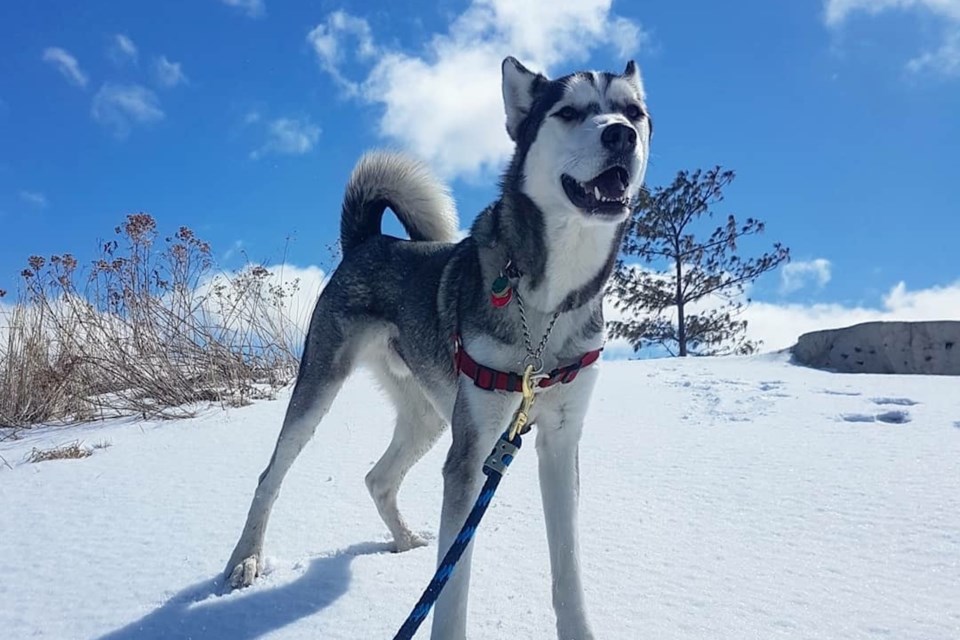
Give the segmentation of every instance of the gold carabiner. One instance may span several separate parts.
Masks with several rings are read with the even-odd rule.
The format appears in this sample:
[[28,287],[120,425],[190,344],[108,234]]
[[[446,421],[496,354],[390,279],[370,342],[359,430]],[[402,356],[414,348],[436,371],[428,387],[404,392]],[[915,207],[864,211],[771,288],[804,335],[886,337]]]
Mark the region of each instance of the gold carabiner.
[[508,435],[509,440],[512,442],[518,433],[525,433],[525,428],[529,420],[531,410],[535,401],[534,372],[534,366],[530,363],[525,369],[522,377],[521,386],[522,398],[520,406],[514,416]]

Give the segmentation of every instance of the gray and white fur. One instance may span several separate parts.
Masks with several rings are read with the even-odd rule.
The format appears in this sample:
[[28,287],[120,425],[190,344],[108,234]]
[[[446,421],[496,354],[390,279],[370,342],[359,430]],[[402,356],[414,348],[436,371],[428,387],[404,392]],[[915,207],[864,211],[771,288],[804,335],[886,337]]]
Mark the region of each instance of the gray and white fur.
[[[517,303],[496,309],[490,302],[491,284],[511,261],[521,274],[513,286],[524,301],[530,333],[536,343],[555,313],[560,314],[542,357],[545,371],[574,362],[603,343],[602,291],[613,267],[629,213],[644,178],[652,129],[639,72],[631,60],[623,74],[578,72],[552,81],[508,57],[502,64],[506,128],[516,148],[501,181],[500,197],[475,219],[470,235],[456,244],[457,218],[448,192],[422,164],[398,154],[374,153],[362,158],[347,185],[342,214],[342,261],[318,300],[311,321],[297,380],[273,455],[259,479],[243,532],[225,568],[228,588],[249,586],[263,569],[263,541],[269,515],[285,475],[327,411],[345,379],[361,362],[371,368],[395,405],[397,416],[393,437],[385,453],[365,477],[371,495],[400,552],[426,543],[406,525],[397,505],[397,492],[407,471],[429,450],[449,423],[453,439],[443,470],[443,503],[437,552],[442,559],[480,490],[483,461],[519,406],[520,394],[480,389],[454,369],[454,336],[459,334],[474,360],[501,371],[520,371],[527,353]],[[593,639],[582,591],[577,522],[579,483],[578,452],[584,416],[599,369],[595,366],[584,369],[573,382],[540,392],[532,414],[552,573],[552,591],[559,640]],[[433,640],[465,639],[472,543],[435,606],[432,631]],[[389,237],[380,232],[381,217],[388,207],[399,217],[411,240]],[[420,591],[410,590],[411,604]]]

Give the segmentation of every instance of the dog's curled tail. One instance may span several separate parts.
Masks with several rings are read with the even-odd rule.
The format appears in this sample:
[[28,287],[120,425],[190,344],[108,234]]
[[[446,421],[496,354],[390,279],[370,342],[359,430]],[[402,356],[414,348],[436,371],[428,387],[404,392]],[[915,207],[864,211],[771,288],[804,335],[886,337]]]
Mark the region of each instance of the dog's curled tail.
[[381,222],[384,211],[389,206],[398,217],[411,239],[418,240],[452,242],[457,240],[458,222],[455,205],[447,187],[422,163],[405,155],[393,152],[377,151],[364,155],[354,169],[346,187],[341,216],[341,248],[344,255],[368,239],[381,233]]

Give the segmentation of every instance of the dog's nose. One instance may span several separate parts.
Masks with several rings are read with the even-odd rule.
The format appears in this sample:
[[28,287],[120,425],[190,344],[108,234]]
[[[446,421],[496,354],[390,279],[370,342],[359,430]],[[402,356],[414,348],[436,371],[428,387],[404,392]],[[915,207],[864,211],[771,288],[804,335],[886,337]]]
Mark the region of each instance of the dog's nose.
[[631,152],[635,149],[637,140],[637,133],[632,127],[619,123],[613,123],[604,128],[601,137],[602,142],[606,148],[616,152]]

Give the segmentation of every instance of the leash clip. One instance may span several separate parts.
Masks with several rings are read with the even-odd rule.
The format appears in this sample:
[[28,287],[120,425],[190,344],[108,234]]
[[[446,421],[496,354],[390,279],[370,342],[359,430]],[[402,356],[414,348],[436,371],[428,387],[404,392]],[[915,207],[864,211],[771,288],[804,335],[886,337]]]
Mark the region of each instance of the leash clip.
[[513,442],[518,434],[526,433],[529,429],[528,424],[530,414],[536,398],[535,391],[535,370],[533,364],[527,364],[524,371],[521,382],[521,388],[522,396],[521,403],[515,414],[510,428],[507,433],[509,442]]

